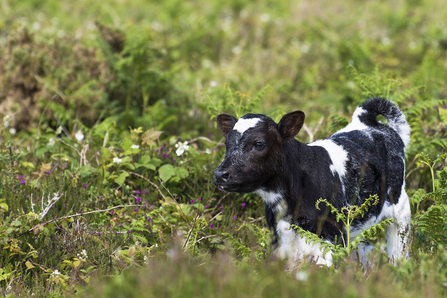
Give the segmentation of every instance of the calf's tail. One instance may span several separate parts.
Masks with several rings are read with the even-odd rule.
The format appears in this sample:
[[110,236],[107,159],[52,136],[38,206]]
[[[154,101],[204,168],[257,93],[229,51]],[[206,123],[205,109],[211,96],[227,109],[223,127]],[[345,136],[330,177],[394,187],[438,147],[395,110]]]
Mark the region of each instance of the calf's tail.
[[398,107],[390,101],[383,98],[376,97],[368,100],[358,107],[361,109],[353,114],[358,117],[360,121],[367,125],[375,126],[380,124],[377,118],[378,115],[382,115],[387,119],[388,125],[398,133],[401,138],[406,148],[410,141],[410,135],[411,129],[406,120],[406,117]]

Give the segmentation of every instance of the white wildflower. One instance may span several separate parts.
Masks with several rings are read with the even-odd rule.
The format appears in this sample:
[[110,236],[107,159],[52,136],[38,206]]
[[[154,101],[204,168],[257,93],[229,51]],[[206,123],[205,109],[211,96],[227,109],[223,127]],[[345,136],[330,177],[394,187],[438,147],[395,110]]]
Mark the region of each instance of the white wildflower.
[[75,135],[75,136],[78,141],[82,141],[84,138],[84,133],[83,135],[82,130],[79,130]]
[[10,120],[10,116],[8,115],[6,115],[3,119],[3,120],[5,127],[8,127],[9,125]]
[[114,157],[113,160],[114,163],[118,163],[123,162],[121,161],[123,160],[118,157]]
[[34,22],[33,25],[33,29],[37,31],[40,30],[41,26],[42,25],[38,22]]
[[9,132],[11,133],[9,134],[15,134],[16,133],[16,129],[14,128],[10,128]]
[[186,151],[184,150],[188,151],[189,149],[188,141],[183,142],[185,143],[179,142],[174,146],[179,149],[176,150],[177,157],[178,156],[180,156]]
[[271,19],[270,18],[269,14],[264,13],[264,15],[263,13],[260,17],[261,22],[267,22]]
[[50,138],[48,143],[47,144],[47,145],[52,146],[54,146],[55,142],[54,138]]
[[87,259],[88,257],[87,253],[85,249],[84,249],[80,252],[82,253],[78,253],[77,256],[79,259]]
[[206,154],[211,154],[212,150],[211,152],[211,149],[207,148],[205,151]]
[[56,131],[56,135],[57,135],[61,134],[63,129],[62,126],[59,126]]
[[298,271],[296,274],[296,276],[297,280],[302,281],[306,281],[308,277],[308,276],[307,272],[303,271]]
[[306,53],[308,52],[309,48],[310,47],[305,44],[302,44],[300,48],[301,52]]
[[134,144],[130,147],[133,149],[138,149],[139,147],[139,145],[134,145]]
[[60,275],[61,273],[57,270],[53,271],[51,274],[51,278],[54,278]]
[[217,86],[217,82],[215,81],[211,81],[210,84],[211,87],[213,88]]

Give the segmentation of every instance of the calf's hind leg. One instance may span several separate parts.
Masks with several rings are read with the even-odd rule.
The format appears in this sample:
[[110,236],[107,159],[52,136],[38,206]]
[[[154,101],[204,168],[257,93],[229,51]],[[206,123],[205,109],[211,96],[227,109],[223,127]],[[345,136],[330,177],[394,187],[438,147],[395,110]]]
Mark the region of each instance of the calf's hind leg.
[[408,252],[408,238],[410,227],[410,223],[411,213],[409,201],[408,197],[403,186],[401,195],[397,204],[390,205],[386,207],[387,211],[386,218],[394,218],[394,223],[391,223],[386,229],[385,233],[387,241],[387,252],[391,262],[394,263],[397,259],[409,257]]

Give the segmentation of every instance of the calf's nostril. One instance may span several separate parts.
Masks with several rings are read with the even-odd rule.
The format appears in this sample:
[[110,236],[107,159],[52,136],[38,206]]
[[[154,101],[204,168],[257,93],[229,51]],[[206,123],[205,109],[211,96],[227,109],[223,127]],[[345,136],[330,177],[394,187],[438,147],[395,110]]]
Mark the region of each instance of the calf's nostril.
[[229,178],[229,174],[230,173],[226,172],[222,174],[222,178],[226,180],[227,179]]

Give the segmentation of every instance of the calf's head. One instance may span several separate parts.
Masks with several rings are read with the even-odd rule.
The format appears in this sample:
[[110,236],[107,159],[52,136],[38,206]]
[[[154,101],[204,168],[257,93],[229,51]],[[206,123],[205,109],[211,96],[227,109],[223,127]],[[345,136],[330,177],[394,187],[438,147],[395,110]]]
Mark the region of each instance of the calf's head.
[[268,117],[260,114],[248,114],[239,119],[227,114],[220,114],[217,118],[217,123],[219,128],[226,140],[226,152],[225,159],[215,171],[215,184],[226,191],[244,193],[253,192],[263,187],[270,181],[281,172],[284,152],[284,144],[295,136],[300,130],[304,122],[305,115],[301,110],[284,115],[278,124]]

